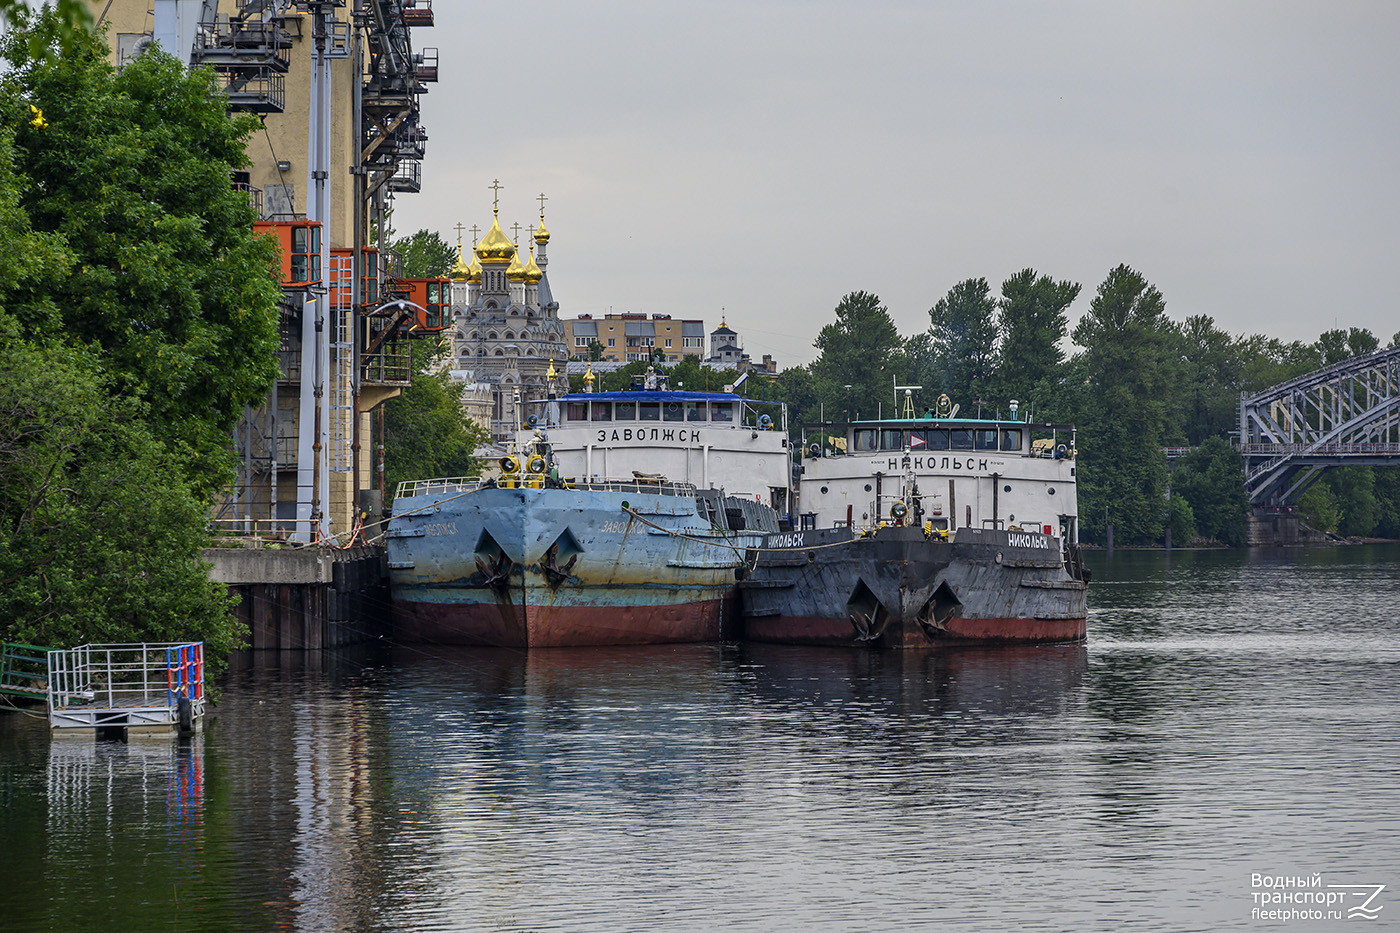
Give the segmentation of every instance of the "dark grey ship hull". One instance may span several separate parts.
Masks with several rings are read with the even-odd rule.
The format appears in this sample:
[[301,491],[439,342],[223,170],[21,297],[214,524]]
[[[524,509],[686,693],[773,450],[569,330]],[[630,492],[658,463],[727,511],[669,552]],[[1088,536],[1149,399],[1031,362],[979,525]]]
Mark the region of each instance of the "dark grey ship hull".
[[801,531],[767,536],[763,548],[749,552],[748,570],[740,588],[745,638],[753,641],[792,644],[911,648],[964,643],[1081,641],[1085,636],[1087,576],[1072,547],[1070,567],[1062,557],[1059,539],[1038,533],[959,528],[951,542],[926,537],[919,527],[887,527],[863,537],[846,528]]

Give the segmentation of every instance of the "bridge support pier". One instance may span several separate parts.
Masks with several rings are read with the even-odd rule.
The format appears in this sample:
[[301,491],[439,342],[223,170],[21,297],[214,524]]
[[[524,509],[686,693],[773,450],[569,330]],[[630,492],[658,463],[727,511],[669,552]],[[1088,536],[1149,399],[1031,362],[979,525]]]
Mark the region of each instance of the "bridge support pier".
[[1248,546],[1286,546],[1300,543],[1299,534],[1300,522],[1296,513],[1291,510],[1266,507],[1257,507],[1252,510],[1248,525]]

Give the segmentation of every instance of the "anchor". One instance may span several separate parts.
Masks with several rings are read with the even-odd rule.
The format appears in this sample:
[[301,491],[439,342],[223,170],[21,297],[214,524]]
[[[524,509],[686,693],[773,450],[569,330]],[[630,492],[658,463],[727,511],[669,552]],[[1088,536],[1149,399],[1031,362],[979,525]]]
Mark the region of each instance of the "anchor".
[[508,587],[511,562],[503,553],[489,561],[481,556],[476,557],[476,566],[485,578],[483,585],[498,590],[503,590]]
[[558,546],[557,542],[548,549],[541,562],[541,569],[551,587],[556,588],[568,577],[579,556],[575,553],[562,567],[558,565],[557,559],[558,555]]
[[883,634],[888,622],[888,613],[881,613],[881,607],[877,607],[869,616],[857,609],[851,609],[848,614],[856,633],[855,641],[864,643],[876,640]]

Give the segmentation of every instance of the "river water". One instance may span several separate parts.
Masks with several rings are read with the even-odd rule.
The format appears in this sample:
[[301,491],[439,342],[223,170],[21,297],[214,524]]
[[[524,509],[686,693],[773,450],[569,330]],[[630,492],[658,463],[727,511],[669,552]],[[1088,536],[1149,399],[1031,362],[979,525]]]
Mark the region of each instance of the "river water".
[[[900,654],[742,645],[511,652],[399,646],[312,656],[262,656],[221,677],[222,698],[202,735],[190,741],[50,739],[45,723],[0,714],[0,930],[578,931],[724,930],[1311,930],[1400,928],[1400,545],[1332,549],[1094,555],[1088,645]],[[1254,910],[1321,910],[1323,919],[1256,919]]]

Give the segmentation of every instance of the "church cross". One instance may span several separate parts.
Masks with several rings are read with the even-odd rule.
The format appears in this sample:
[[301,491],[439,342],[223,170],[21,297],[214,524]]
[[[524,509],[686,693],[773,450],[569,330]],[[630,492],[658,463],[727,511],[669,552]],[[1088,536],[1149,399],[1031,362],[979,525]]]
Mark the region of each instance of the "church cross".
[[492,189],[494,193],[493,198],[493,212],[497,212],[499,204],[499,190],[504,187],[500,183],[498,179],[494,179],[492,185],[487,187]]
[[533,241],[534,232],[536,228],[534,225],[531,225],[526,228],[528,237],[527,238]]
[[457,238],[459,249],[462,242],[462,232],[465,228],[459,221],[456,225],[455,228],[457,232]]
[[537,199],[540,203],[540,213],[541,221],[543,224],[544,207],[544,203],[547,199],[545,195],[542,192]]
[[470,229],[473,233],[473,243],[475,248],[478,239],[479,231],[479,226],[474,223]]
[[516,245],[518,246],[518,238],[519,230],[522,226],[517,222],[511,226],[514,232]]

